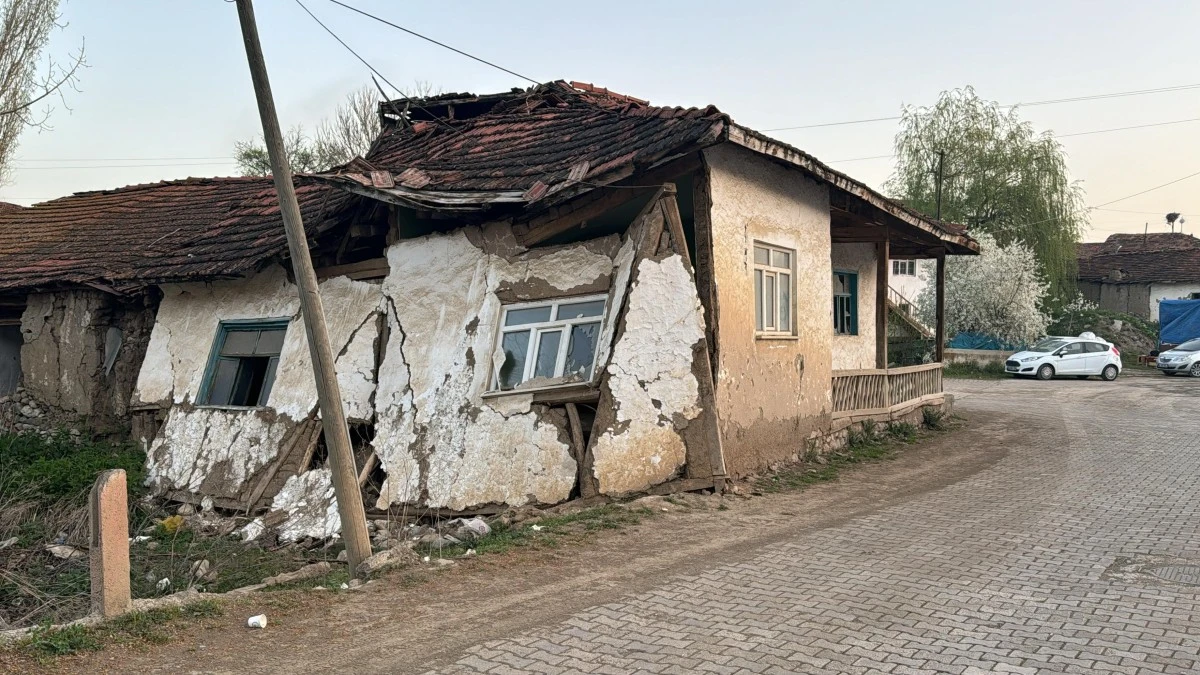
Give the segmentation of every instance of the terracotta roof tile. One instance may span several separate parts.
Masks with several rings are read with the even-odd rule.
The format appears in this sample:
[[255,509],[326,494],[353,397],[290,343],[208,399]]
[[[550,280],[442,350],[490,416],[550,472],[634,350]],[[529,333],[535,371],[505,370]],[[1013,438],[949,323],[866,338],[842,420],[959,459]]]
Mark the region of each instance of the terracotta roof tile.
[[[251,272],[262,260],[286,251],[286,239],[270,177],[237,177],[233,178],[194,178],[77,194],[15,210],[0,210],[0,290],[46,288],[63,285],[88,284],[124,289],[160,282],[227,277]],[[312,234],[330,227],[353,196],[329,187],[301,180],[296,187],[307,230]]]
[[1200,239],[1189,234],[1181,233],[1160,233],[1138,234],[1121,233],[1111,235],[1103,242],[1092,242],[1078,244],[1078,255],[1081,259],[1100,254],[1109,254],[1113,253],[1161,250],[1175,250],[1200,248]]
[[1079,259],[1079,279],[1084,281],[1122,283],[1200,282],[1200,248],[1166,249],[1111,253],[1102,253]]

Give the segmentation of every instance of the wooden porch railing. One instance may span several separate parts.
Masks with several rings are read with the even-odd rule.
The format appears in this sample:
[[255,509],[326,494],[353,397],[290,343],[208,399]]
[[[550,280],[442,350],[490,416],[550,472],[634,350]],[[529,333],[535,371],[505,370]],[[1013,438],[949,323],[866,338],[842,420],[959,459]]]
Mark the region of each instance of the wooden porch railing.
[[834,371],[832,380],[833,412],[835,417],[855,415],[886,414],[910,404],[935,398],[942,393],[942,363],[934,363],[883,370],[876,369],[868,370]]

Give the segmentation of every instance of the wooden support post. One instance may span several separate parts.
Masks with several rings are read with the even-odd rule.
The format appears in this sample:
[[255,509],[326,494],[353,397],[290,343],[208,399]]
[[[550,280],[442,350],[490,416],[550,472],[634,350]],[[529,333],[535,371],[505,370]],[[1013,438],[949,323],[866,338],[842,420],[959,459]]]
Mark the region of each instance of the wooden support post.
[[885,370],[888,366],[888,308],[887,304],[888,298],[890,261],[889,256],[890,250],[889,243],[886,239],[876,244],[877,270],[875,308],[877,368]]
[[305,231],[274,103],[257,29],[251,0],[237,0],[237,9],[273,176],[280,203],[280,210],[287,237],[293,271],[299,290],[301,313],[305,326],[329,457],[333,486],[341,523],[341,534],[346,544],[349,570],[356,570],[361,562],[372,554],[365,513],[357,480],[354,457],[335,368],[334,353],[331,346],[316,275],[312,263]]
[[936,313],[935,334],[936,348],[935,346],[936,361],[940,363],[944,362],[945,337],[945,275],[946,255],[944,249],[938,253],[936,260]]
[[90,563],[91,609],[94,614],[104,617],[115,617],[132,609],[130,579],[127,490],[126,475],[122,468],[103,472],[97,479],[89,494],[90,536]]

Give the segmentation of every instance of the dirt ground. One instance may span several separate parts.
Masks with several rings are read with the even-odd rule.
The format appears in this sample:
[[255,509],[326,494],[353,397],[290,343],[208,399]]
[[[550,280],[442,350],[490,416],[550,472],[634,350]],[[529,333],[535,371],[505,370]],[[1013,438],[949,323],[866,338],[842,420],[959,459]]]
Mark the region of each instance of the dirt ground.
[[[260,594],[227,605],[225,616],[200,624],[184,624],[170,643],[157,647],[119,648],[57,660],[51,668],[57,672],[234,673],[290,673],[347,670],[354,672],[421,672],[457,657],[469,645],[563,620],[583,608],[608,603],[684,575],[750,557],[756,549],[871,513],[956,482],[995,463],[1004,456],[1013,427],[991,418],[968,420],[969,429],[938,435],[903,449],[895,459],[848,469],[839,480],[795,493],[725,499],[728,510],[673,509],[625,529],[600,533],[577,545],[468,559],[453,567],[417,576],[399,573],[345,593],[303,591]],[[267,612],[271,626],[254,632],[244,627],[247,616]]]

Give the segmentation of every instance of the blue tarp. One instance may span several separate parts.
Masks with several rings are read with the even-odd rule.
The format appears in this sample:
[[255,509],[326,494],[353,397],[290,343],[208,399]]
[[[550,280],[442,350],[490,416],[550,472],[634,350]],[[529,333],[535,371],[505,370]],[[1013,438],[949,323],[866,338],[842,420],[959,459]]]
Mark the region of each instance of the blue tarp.
[[956,334],[949,342],[948,347],[955,349],[994,350],[1017,351],[1017,346],[1001,341],[994,337],[979,333],[965,332]]
[[1200,300],[1162,300],[1159,305],[1160,335],[1160,344],[1168,344],[1177,345],[1191,339],[1200,337]]

